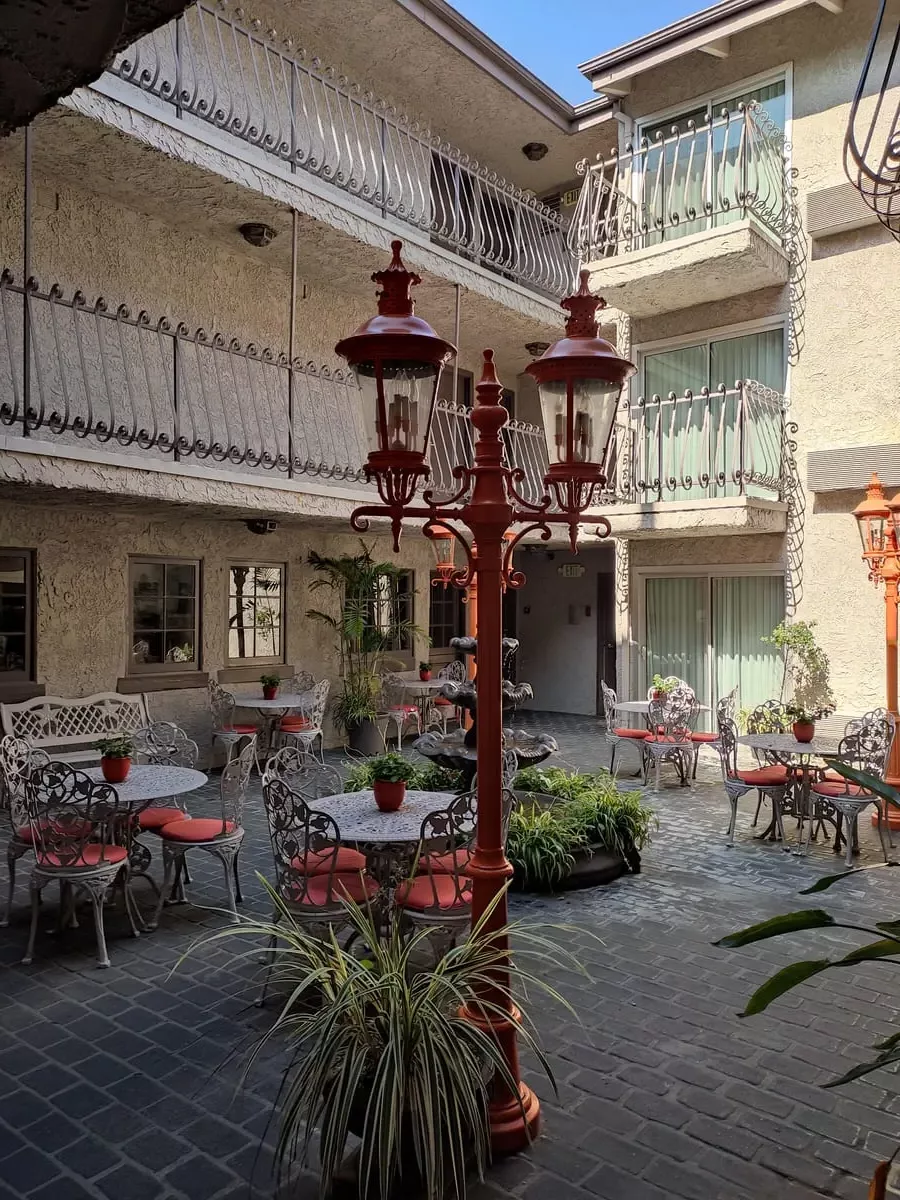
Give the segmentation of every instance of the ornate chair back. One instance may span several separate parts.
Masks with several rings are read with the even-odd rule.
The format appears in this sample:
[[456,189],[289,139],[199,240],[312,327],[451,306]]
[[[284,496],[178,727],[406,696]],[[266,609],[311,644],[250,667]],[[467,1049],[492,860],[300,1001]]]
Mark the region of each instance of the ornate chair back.
[[882,777],[896,732],[895,717],[883,707],[866,713],[863,717],[854,719],[847,723],[841,745],[848,753],[852,752],[859,761],[859,769]]
[[[664,699],[666,694],[671,694],[672,689],[681,688],[687,688],[693,691],[685,681],[673,675],[671,675],[663,678],[663,687],[669,689],[668,693],[664,692]],[[655,689],[652,684],[648,687],[647,700],[653,700]]]
[[222,831],[223,835],[229,832],[229,824],[235,829],[242,826],[244,804],[251,771],[255,758],[257,740],[255,736],[249,736],[241,752],[226,764],[220,777],[220,795],[223,827]]
[[121,807],[115,787],[103,782],[95,782],[87,774],[61,762],[51,762],[32,771],[25,781],[25,796],[36,859],[39,866],[60,869],[74,869],[101,865],[106,858],[106,847],[112,844],[117,820],[127,812],[129,806]]
[[[466,858],[455,853],[460,848],[470,845],[474,839],[477,803],[474,793],[463,793],[452,801],[447,808],[430,813],[423,820],[420,833],[421,874],[428,878],[432,895],[436,898],[440,894],[441,886],[437,881],[453,880],[448,904],[446,897],[441,908],[456,908],[471,905],[471,882],[465,874]],[[439,860],[446,864],[442,870],[435,869]]]
[[718,748],[722,765],[724,778],[734,780],[737,776],[738,731],[736,723],[730,717],[722,715],[718,717]]
[[618,723],[617,713],[618,701],[616,692],[605,683],[607,682],[601,680],[601,684],[604,713],[607,734],[612,734]]
[[438,670],[437,679],[458,682],[464,681],[467,677],[467,673],[465,663],[461,660],[455,659]]
[[511,749],[505,749],[503,752],[501,777],[504,790],[511,789],[519,768],[517,755],[515,751]]
[[699,710],[693,690],[686,684],[675,688],[658,699],[651,699],[649,704],[648,721],[659,742],[667,743],[691,742],[691,732]]
[[135,752],[138,760],[155,765],[194,768],[198,759],[199,749],[196,743],[188,737],[180,727],[171,722],[157,722],[136,731],[133,736]]
[[45,751],[32,748],[26,739],[11,734],[0,739],[0,807],[7,808],[13,829],[27,828],[29,820],[25,792],[25,785],[31,771],[48,764],[50,760]]
[[779,700],[769,700],[753,708],[747,718],[747,730],[749,734],[778,733],[783,733],[787,730],[788,720],[784,707]]
[[324,721],[330,687],[330,680],[323,679],[313,685],[308,705],[304,705],[302,713],[309,721],[311,729],[321,729]]
[[210,678],[208,685],[208,699],[215,729],[224,730],[231,728],[236,701],[234,694],[226,690],[214,679]]
[[716,706],[716,712],[717,722],[724,718],[734,721],[737,698],[737,686],[726,695],[720,698]]
[[[263,797],[268,819],[276,876],[276,891],[285,901],[305,907],[322,907],[337,904],[340,896],[332,893],[338,854],[341,845],[339,826],[329,814],[312,809],[304,798],[282,780],[272,777],[263,784]],[[316,856],[318,864],[315,875],[306,872],[305,864],[309,856]]]
[[315,680],[313,675],[309,671],[302,670],[295,673],[291,678],[289,687],[292,693],[298,695],[303,695],[312,691],[315,686]]
[[263,776],[263,781],[278,779],[294,791],[299,793],[308,801],[335,794],[341,790],[342,783],[339,771],[335,768],[310,761],[308,755],[294,745],[285,745],[268,759]]

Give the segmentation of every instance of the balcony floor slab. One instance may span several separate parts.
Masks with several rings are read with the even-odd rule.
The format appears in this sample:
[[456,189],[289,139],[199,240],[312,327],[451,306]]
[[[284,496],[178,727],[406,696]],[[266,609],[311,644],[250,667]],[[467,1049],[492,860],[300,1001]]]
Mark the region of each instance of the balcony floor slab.
[[700,498],[681,501],[669,501],[647,504],[623,504],[593,511],[605,516],[610,523],[612,536],[629,540],[682,536],[709,537],[728,535],[776,534],[785,533],[788,505],[782,501],[750,496],[720,498]]
[[784,251],[760,224],[751,218],[639,250],[589,262],[591,291],[603,296],[609,304],[634,317],[645,317],[735,297],[767,288],[783,286],[788,282],[789,261]]

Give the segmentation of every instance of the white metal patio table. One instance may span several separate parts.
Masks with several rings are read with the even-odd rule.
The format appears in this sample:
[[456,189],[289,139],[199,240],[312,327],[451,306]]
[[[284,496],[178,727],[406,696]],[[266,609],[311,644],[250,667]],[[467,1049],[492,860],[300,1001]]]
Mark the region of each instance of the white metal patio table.
[[280,720],[291,712],[304,709],[312,700],[312,692],[305,693],[281,693],[272,699],[267,699],[260,695],[249,695],[245,693],[234,693],[236,707],[255,709],[262,720],[266,731],[265,747],[257,751],[257,769],[261,761],[265,761],[272,749],[275,729]]
[[429,703],[434,697],[438,696],[449,680],[435,678],[430,680],[409,680],[405,679],[402,681],[404,693],[409,695],[416,703],[419,710],[421,726],[423,732],[427,727]]
[[767,754],[790,771],[800,771],[798,814],[800,821],[800,831],[797,845],[792,852],[796,855],[807,855],[814,823],[814,814],[810,809],[810,793],[812,777],[817,767],[811,760],[836,756],[838,744],[837,738],[824,736],[814,737],[810,742],[800,742],[790,733],[743,734],[737,738],[737,743]]

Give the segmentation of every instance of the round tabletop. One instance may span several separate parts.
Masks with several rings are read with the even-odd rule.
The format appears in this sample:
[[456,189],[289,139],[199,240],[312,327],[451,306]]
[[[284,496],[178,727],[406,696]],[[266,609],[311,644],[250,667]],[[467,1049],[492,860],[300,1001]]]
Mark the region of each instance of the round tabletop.
[[318,798],[313,805],[314,809],[326,812],[337,821],[342,841],[374,844],[419,842],[422,822],[432,812],[445,809],[455,796],[451,792],[407,790],[403,805],[395,812],[383,813],[376,807],[373,790],[366,789],[356,792],[344,793]]
[[252,696],[245,694],[235,694],[236,706],[244,708],[254,708],[258,710],[283,710],[302,707],[308,703],[310,693],[302,694],[282,693],[271,699],[267,699],[262,696]]
[[[195,790],[208,782],[208,776],[202,772],[194,769],[173,766],[146,764],[132,764],[126,781],[112,785],[122,803],[135,804],[178,795]],[[86,768],[85,773],[96,782],[105,782],[101,767]]]
[[786,733],[745,734],[737,738],[738,743],[756,750],[768,751],[777,754],[795,757],[822,757],[836,754],[838,744],[836,739],[825,737],[814,738],[811,742],[799,742],[792,734]]
[[439,679],[435,678],[430,680],[402,680],[403,690],[409,692],[414,695],[428,695],[435,692],[438,692],[450,681],[446,679]]

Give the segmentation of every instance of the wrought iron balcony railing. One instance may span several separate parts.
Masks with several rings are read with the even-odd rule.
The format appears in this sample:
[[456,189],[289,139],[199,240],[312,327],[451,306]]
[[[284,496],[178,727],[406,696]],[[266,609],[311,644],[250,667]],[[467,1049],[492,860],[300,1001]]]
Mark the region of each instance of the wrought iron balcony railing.
[[594,162],[583,160],[576,166],[584,181],[567,236],[570,249],[584,262],[661,245],[685,236],[719,228],[752,215],[787,251],[797,223],[784,137],[779,129],[755,101],[706,120],[686,122],[667,131],[662,129]]
[[[366,487],[362,469],[368,450],[353,376],[199,329],[97,300],[90,304],[80,291],[67,298],[57,285],[44,292],[34,279],[24,288],[7,270],[0,273],[0,425],[14,435],[52,439],[67,446],[89,445],[142,467],[152,460],[183,464],[187,473],[213,468],[263,478],[267,475],[313,479],[334,487]],[[623,405],[607,457],[604,504],[648,502],[754,494],[782,497],[786,486],[784,398],[752,381],[727,389],[640,399]],[[457,491],[453,467],[473,461],[472,426],[465,406],[440,402],[433,425],[431,485],[440,497]],[[538,426],[512,420],[504,431],[507,461],[522,472],[519,490],[532,502],[541,500],[548,459],[544,433]]]
[[383,216],[420,229],[436,243],[532,289],[558,298],[571,287],[576,271],[559,214],[408,117],[286,41],[279,43],[255,21],[246,24],[217,6],[201,3],[187,10],[183,16],[148,35],[114,59],[112,74],[167,103],[180,118],[202,122],[241,140],[292,169],[310,173],[371,206]]

